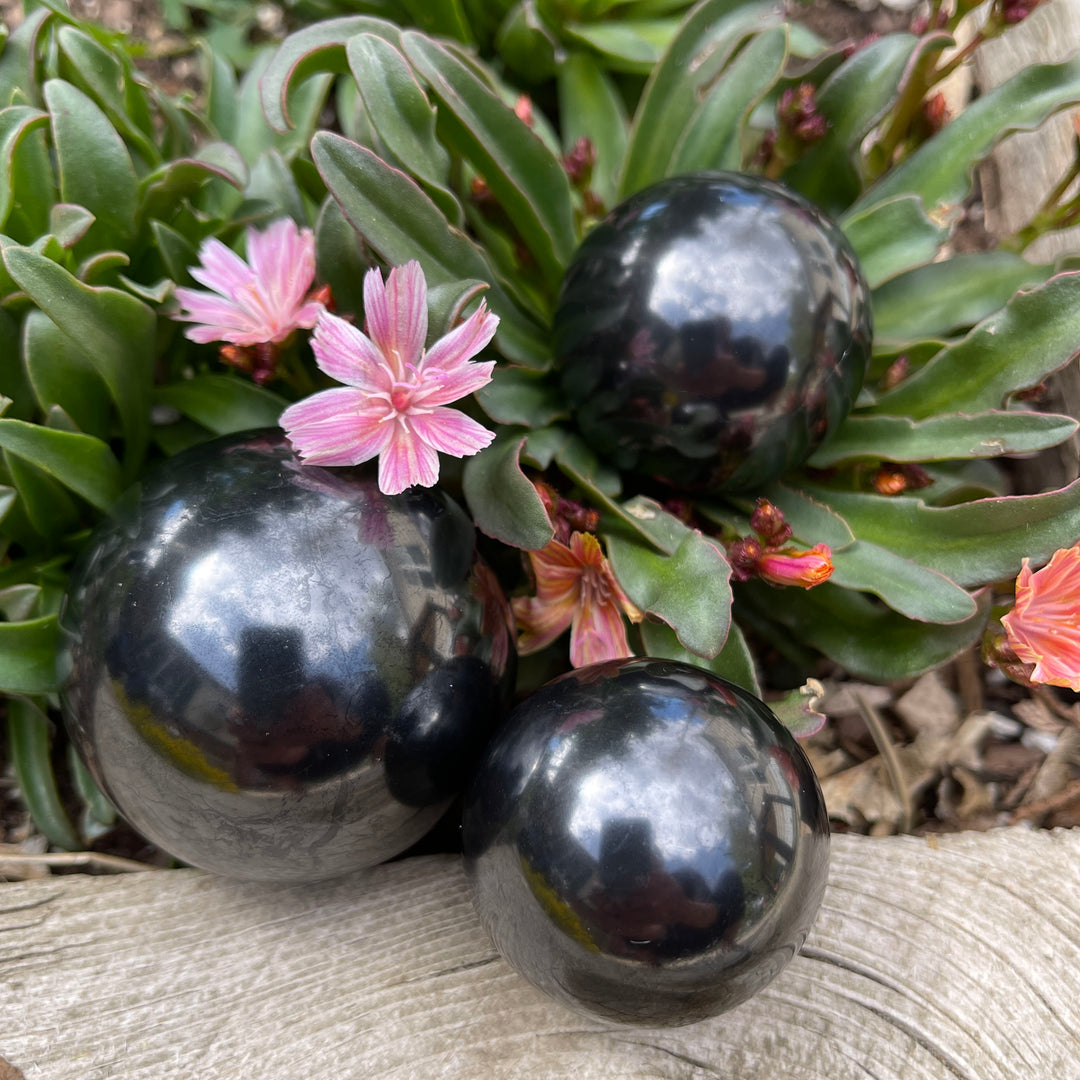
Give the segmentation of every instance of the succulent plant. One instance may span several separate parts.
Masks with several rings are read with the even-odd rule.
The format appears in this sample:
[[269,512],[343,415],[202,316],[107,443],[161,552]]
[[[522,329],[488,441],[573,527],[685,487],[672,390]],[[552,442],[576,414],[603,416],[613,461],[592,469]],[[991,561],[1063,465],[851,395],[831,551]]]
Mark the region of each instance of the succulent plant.
[[[470,411],[496,431],[492,444],[466,461],[459,484],[527,633],[543,641],[523,559],[541,580],[555,563],[571,568],[579,595],[605,596],[632,652],[695,663],[751,689],[760,689],[751,642],[771,643],[800,662],[822,653],[857,676],[888,681],[929,669],[979,640],[991,614],[991,587],[1080,538],[1080,483],[1036,494],[1013,493],[1001,461],[1058,444],[1077,430],[1073,418],[1036,411],[1028,393],[1073,358],[1080,335],[1080,271],[1029,263],[1018,254],[1036,233],[1070,222],[1065,193],[996,250],[956,255],[949,240],[971,190],[973,169],[1005,135],[1080,102],[1080,61],[1032,65],[943,124],[936,85],[981,42],[1017,20],[1017,8],[995,0],[975,45],[952,57],[950,31],[972,4],[933,9],[926,23],[850,47],[825,47],[770,8],[724,0],[616,5],[400,4],[422,29],[403,29],[391,0],[299,29],[239,80],[224,59],[206,50],[204,100],[173,100],[139,73],[124,42],[42,6],[6,39],[0,59],[0,387],[10,402],[0,424],[5,496],[0,688],[8,694],[12,753],[55,843],[72,843],[43,766],[57,614],[71,558],[91,525],[148,460],[218,434],[275,422],[287,403],[325,385],[298,332],[261,369],[242,347],[217,349],[184,338],[172,317],[206,240],[237,245],[245,231],[284,216],[313,229],[319,285],[329,285],[339,316],[361,322],[364,270],[418,262],[428,283],[428,341],[443,335],[482,298],[500,323],[492,347],[502,358]],[[689,495],[666,491],[600,457],[575,427],[555,369],[551,327],[565,273],[585,236],[620,201],[670,176],[713,170],[753,172],[779,181],[832,216],[859,259],[870,290],[876,342],[862,391],[849,415],[807,461],[757,489]],[[611,35],[647,9],[666,22],[662,55],[630,74],[579,27]],[[552,36],[553,94],[545,70],[522,71],[506,50],[517,32]],[[524,685],[567,663],[560,646],[524,670]],[[502,41],[502,63],[487,63],[472,48]],[[591,612],[559,610],[578,634]],[[626,631],[622,612],[642,621]]]

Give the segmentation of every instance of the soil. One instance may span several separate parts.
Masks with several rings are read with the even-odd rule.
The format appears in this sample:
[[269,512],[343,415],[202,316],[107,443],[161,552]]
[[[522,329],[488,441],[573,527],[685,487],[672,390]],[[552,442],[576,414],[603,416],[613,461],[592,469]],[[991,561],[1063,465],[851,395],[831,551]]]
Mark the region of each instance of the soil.
[[[904,831],[928,834],[1021,823],[1044,828],[1080,825],[1080,696],[1061,689],[1022,689],[982,663],[975,649],[922,678],[884,686],[859,683],[824,661],[817,673],[827,691],[822,708],[830,719],[822,731],[803,743],[821,778],[835,829],[881,835]],[[69,0],[72,12],[147,43],[146,70],[173,92],[198,89],[197,68],[183,36],[168,29],[156,4],[129,0]],[[70,867],[50,864],[45,838],[37,833],[22,804],[0,739],[0,880],[67,872]],[[855,41],[904,26],[911,15],[881,6],[866,12],[837,0],[815,0],[795,13],[830,42]],[[121,823],[90,846],[106,861],[77,869],[103,872],[118,868],[107,861],[117,857],[164,867],[169,858]],[[977,196],[955,241],[959,250],[989,247]],[[255,32],[272,38],[285,28],[282,8],[262,3]],[[453,811],[420,850],[447,849],[457,841]],[[13,0],[0,0],[0,16],[12,28],[21,18],[21,5]],[[82,808],[73,790],[63,791],[70,815],[76,820]],[[66,776],[62,733],[57,735],[56,773]]]

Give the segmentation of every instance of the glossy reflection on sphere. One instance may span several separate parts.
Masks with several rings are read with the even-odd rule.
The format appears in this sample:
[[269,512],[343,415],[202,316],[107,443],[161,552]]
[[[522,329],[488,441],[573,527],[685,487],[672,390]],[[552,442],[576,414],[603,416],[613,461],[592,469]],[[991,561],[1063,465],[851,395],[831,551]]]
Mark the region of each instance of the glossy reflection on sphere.
[[373,865],[407,848],[433,825],[466,781],[507,703],[516,659],[509,607],[492,573],[476,556],[474,528],[465,513],[439,489],[413,489],[395,497],[379,492],[373,466],[346,470],[304,466],[278,431],[266,431],[217,440],[175,456],[128,493],[93,538],[74,573],[62,620],[61,699],[71,735],[98,782],[135,827],[174,856],[207,869],[242,878],[310,881]]
[[755,489],[805,460],[851,409],[862,383],[872,343],[869,292],[850,246],[839,229],[808,201],[772,181],[731,173],[700,173],[666,179],[628,198],[589,233],[566,274],[555,318],[555,349],[564,388],[586,441],[620,467],[687,489]]
[[515,709],[493,742],[465,798],[464,850],[478,912],[501,952],[529,981],[570,1006],[616,1021],[653,1025],[691,1023],[730,1008],[764,987],[799,950],[819,907],[828,872],[829,830],[824,802],[812,768],[792,737],[758,698],[689,664],[642,659],[604,663],[577,670],[546,685]]

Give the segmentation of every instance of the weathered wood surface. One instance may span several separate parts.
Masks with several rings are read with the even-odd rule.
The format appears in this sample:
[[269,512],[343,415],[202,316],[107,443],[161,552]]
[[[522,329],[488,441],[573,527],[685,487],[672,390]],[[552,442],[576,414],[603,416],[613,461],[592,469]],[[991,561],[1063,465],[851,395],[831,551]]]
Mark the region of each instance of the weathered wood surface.
[[835,837],[830,882],[821,914],[804,950],[765,993],[722,1018],[681,1029],[612,1029],[551,1004],[498,958],[472,911],[459,861],[448,856],[409,860],[335,883],[299,888],[234,883],[190,870],[95,879],[77,876],[0,887],[0,1055],[31,1080],[172,1080],[294,1080],[298,1078],[633,1078],[767,1080],[1074,1080],[1080,1077],[1080,832],[1045,833],[1014,829],[991,834],[960,834],[939,839]]

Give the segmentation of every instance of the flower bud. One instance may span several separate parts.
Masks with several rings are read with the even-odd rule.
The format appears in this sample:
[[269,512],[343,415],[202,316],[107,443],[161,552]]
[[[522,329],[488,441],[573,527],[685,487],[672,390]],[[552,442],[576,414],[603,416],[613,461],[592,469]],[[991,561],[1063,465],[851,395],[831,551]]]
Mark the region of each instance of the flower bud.
[[831,558],[831,550],[828,545],[820,543],[808,550],[785,549],[763,552],[757,563],[758,574],[765,580],[777,585],[797,585],[808,589],[824,582],[832,575],[834,569]]
[[778,547],[787,542],[792,536],[792,530],[780,509],[764,498],[758,498],[756,507],[751,516],[750,521],[751,528],[759,535],[766,547]]

